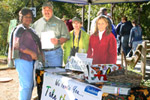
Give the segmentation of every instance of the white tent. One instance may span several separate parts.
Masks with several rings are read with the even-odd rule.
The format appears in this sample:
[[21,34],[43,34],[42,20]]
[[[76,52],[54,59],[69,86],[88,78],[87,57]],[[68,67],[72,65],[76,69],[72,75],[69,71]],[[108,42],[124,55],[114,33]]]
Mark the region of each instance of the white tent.
[[114,3],[123,3],[136,2],[143,2],[150,1],[150,0],[48,0],[51,1],[56,1],[61,2],[72,3],[76,4],[89,5],[88,18],[88,24],[87,33],[89,33],[90,22],[90,18],[91,4],[93,5],[97,4],[101,4]]

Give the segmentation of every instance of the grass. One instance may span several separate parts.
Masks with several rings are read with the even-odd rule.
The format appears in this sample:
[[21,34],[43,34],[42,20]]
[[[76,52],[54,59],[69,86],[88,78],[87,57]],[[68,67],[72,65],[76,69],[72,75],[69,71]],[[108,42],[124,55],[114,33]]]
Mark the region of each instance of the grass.
[[141,84],[145,86],[150,87],[150,79],[146,80],[142,80],[141,83]]
[[[150,79],[146,79],[148,80],[143,80],[141,81],[141,85],[145,86],[150,87]],[[132,71],[138,74],[142,75],[142,73],[130,67],[127,68],[129,69],[127,70]]]
[[0,54],[0,59],[7,59],[7,56],[1,55]]

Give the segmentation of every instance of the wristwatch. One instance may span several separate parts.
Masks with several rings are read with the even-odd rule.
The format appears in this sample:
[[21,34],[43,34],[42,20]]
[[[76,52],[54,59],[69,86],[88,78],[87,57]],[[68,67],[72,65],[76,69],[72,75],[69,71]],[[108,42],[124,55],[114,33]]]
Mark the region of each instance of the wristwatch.
[[58,41],[58,45],[61,45],[60,40],[59,38]]

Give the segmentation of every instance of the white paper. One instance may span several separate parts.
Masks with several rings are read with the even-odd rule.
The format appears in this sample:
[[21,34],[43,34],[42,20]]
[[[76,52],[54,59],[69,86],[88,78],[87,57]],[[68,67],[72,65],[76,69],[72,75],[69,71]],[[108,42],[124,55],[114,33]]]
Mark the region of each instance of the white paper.
[[84,61],[82,62],[88,65],[92,65],[92,63],[93,59],[91,58],[87,58],[87,53],[76,53],[75,56],[76,57],[80,59],[82,61]]
[[81,58],[79,59],[86,58],[87,58],[87,54],[85,53],[77,53],[76,52],[75,57]]
[[63,68],[59,68],[55,67],[57,68],[50,68],[43,70],[50,73],[61,72],[65,72],[65,69]]
[[55,36],[54,31],[48,31],[46,32],[42,32],[41,35],[41,39],[42,49],[50,49],[54,48],[54,44],[51,42],[51,38],[55,38]]
[[113,86],[107,86],[103,85],[102,90],[102,92],[112,94],[117,94],[128,95],[130,90],[130,88],[119,87]]
[[70,61],[66,64],[65,69],[67,69],[79,71],[85,72],[86,68],[87,63],[86,65],[82,60],[77,57],[72,56],[69,60]]

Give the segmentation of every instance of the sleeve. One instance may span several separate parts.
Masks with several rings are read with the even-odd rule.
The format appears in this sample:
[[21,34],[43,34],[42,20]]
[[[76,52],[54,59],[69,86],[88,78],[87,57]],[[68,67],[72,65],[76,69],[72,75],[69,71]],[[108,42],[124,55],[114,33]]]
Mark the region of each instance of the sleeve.
[[87,56],[88,58],[92,58],[93,57],[92,52],[92,48],[91,43],[92,45],[91,40],[92,42],[92,37],[91,35],[89,42],[88,51],[87,52]]
[[85,43],[86,41],[85,46],[86,44],[85,48],[86,52],[85,50],[86,53],[88,51],[89,41],[89,36],[86,32],[86,38]]
[[63,48],[63,60],[66,65],[69,55],[70,57],[70,52],[71,48],[72,44],[71,46],[72,43],[69,39],[68,41],[64,43]]
[[114,25],[112,23],[112,32],[114,35],[116,39],[117,37],[116,30]]
[[118,24],[116,27],[116,32],[119,36],[120,34],[120,28],[121,24]]
[[109,50],[108,48],[109,53],[107,59],[108,57],[108,63],[111,64],[116,64],[117,58],[117,44],[116,40],[114,36],[112,36],[110,37],[109,46]]
[[123,34],[123,23],[120,27],[120,33],[119,31],[121,37]]
[[21,27],[16,31],[15,36],[15,41],[14,39],[15,43],[14,48],[17,49],[19,49],[21,52],[21,50],[25,50],[26,48],[23,43],[25,43],[23,42],[27,39],[23,36],[23,32],[26,31]]
[[8,60],[12,59],[12,52],[13,42],[13,38],[14,32],[16,29],[15,27],[11,33],[9,41],[10,39],[9,43],[8,54]]
[[61,22],[61,38],[65,38],[70,39],[70,35],[66,25],[64,22]]
[[132,44],[134,31],[132,30],[134,29],[131,29],[129,39],[129,44]]
[[18,51],[19,47],[20,43],[19,43],[21,35],[23,31],[23,28],[18,28],[14,31],[13,44],[14,49],[17,49]]
[[63,58],[65,65],[67,61],[66,56],[66,43],[64,43],[63,48]]

